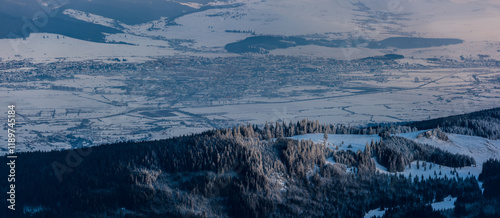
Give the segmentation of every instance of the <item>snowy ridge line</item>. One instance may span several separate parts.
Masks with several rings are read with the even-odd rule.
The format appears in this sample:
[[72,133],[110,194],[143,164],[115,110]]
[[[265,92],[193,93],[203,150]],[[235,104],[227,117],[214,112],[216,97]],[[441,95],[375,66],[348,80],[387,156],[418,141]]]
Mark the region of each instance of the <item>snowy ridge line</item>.
[[120,22],[113,19],[94,14],[85,12],[83,11],[72,9],[67,9],[63,11],[63,14],[67,15],[78,20],[79,20],[95,24],[112,28],[121,30],[122,28],[123,30],[123,24]]
[[192,8],[199,9],[203,6],[203,4],[191,2],[178,2],[179,4],[187,6]]
[[443,141],[436,138],[424,138],[426,137],[417,138],[418,134],[429,130],[423,130],[418,132],[406,133],[399,134],[397,135],[414,141],[418,143],[424,144],[445,150],[451,153],[461,154],[470,156],[474,158],[478,166],[482,165],[485,161],[491,158],[500,158],[500,140],[492,140],[477,136],[472,136],[448,133],[446,133],[450,141]]

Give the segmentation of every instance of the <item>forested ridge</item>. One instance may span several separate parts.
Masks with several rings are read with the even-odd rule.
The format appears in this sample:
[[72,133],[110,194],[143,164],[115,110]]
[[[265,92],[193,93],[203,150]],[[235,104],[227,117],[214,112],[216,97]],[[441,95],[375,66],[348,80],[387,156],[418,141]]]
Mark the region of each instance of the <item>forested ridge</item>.
[[[197,134],[156,141],[138,142],[125,142],[71,150],[23,153],[18,155],[16,170],[16,212],[7,210],[7,201],[2,201],[0,214],[15,217],[20,215],[35,217],[273,217],[362,217],[369,209],[388,208],[385,216],[390,217],[414,216],[441,217],[467,216],[474,217],[498,216],[500,193],[497,188],[500,176],[500,164],[497,159],[486,162],[479,180],[484,183],[484,193],[480,190],[477,179],[473,177],[406,177],[392,173],[388,174],[377,173],[374,158],[391,172],[400,172],[410,163],[415,160],[431,162],[450,167],[459,167],[475,165],[475,160],[469,156],[455,154],[390,134],[414,131],[423,126],[430,129],[447,128],[454,129],[453,122],[444,120],[438,122],[432,121],[427,124],[385,125],[366,127],[326,124],[305,120],[289,123],[268,123],[262,128],[249,124],[227,129],[216,129]],[[285,137],[308,133],[351,134],[379,134],[383,139],[368,143],[363,151],[339,150],[308,140],[297,141]],[[433,211],[428,205],[434,201],[440,201],[448,195],[458,198],[455,209],[446,211]],[[8,184],[6,180],[0,180],[1,192],[7,193]],[[8,175],[8,169],[2,166],[0,174]],[[6,157],[0,157],[2,162],[7,162]],[[479,119],[488,119],[486,114]],[[347,168],[355,169],[349,173]]]
[[408,126],[414,127],[420,130],[436,128],[438,126],[445,132],[458,134],[467,135],[479,136],[491,139],[500,139],[500,108],[494,108],[492,109],[484,110],[466,114],[434,119],[423,121],[415,122]]

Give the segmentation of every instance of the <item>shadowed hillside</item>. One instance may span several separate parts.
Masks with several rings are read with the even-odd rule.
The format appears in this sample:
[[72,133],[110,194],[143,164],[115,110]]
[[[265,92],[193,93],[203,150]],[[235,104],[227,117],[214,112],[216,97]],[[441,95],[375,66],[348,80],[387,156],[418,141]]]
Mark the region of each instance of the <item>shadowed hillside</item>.
[[[18,208],[23,208],[25,214],[55,217],[122,216],[126,215],[138,217],[154,216],[235,217],[301,216],[310,217],[359,217],[369,210],[377,208],[396,208],[387,211],[386,215],[399,217],[403,214],[426,214],[443,215],[425,206],[434,200],[438,201],[449,195],[456,197],[465,205],[469,199],[491,205],[498,205],[496,191],[485,190],[486,199],[482,195],[475,177],[457,178],[416,178],[376,173],[374,158],[378,158],[384,165],[395,171],[415,159],[439,162],[445,166],[460,167],[470,165],[473,158],[454,154],[396,137],[384,137],[383,141],[367,144],[365,150],[354,152],[349,150],[335,151],[322,144],[283,138],[299,134],[329,132],[327,133],[361,134],[367,129],[333,125],[326,125],[304,120],[296,123],[276,123],[259,128],[253,125],[240,126],[230,129],[213,130],[198,134],[157,141],[141,142],[126,142],[72,150],[18,154],[17,174],[16,179]],[[482,178],[489,185],[497,172],[491,167],[485,167],[486,172]],[[468,208],[455,213],[498,213],[498,211],[478,211]],[[4,201],[2,214],[13,214],[7,208]],[[404,126],[392,126],[388,131],[402,130]],[[1,180],[2,191],[6,192],[7,182]],[[7,175],[7,168],[3,167],[0,172]],[[371,128],[371,134],[379,130]],[[6,158],[2,156],[1,161],[6,162]]]

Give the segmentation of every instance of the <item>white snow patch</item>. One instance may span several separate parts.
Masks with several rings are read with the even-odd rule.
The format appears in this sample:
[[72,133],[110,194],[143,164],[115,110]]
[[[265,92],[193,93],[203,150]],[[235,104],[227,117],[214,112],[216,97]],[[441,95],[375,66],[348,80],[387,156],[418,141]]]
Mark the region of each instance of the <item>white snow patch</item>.
[[96,24],[116,29],[121,28],[121,23],[118,22],[113,19],[90,13],[73,9],[67,9],[63,11],[63,14],[65,14],[69,16],[79,20]]
[[[412,161],[411,166],[406,166],[404,172],[395,172],[399,175],[403,175],[406,177],[410,176],[410,174],[413,179],[415,176],[418,176],[420,180],[422,176],[426,179],[430,178],[444,178],[445,176],[448,178],[452,178],[457,176],[463,178],[469,176],[473,176],[478,177],[481,171],[480,167],[469,166],[471,167],[454,168],[445,166],[441,166],[437,164],[423,161],[419,161],[420,166],[417,170],[417,161]],[[381,165],[374,159],[376,164],[377,172],[384,173],[389,173],[387,169]],[[427,165],[424,168],[424,162]],[[432,163],[432,169],[430,166]]]
[[450,196],[446,196],[443,201],[439,202],[432,203],[431,205],[434,211],[435,210],[441,210],[454,209],[454,204],[457,199],[456,197],[454,198]]
[[387,209],[383,209],[383,210],[379,208],[380,209],[376,209],[368,211],[365,215],[364,218],[370,218],[375,216],[376,217],[380,217],[384,216],[385,213]]
[[[441,210],[454,209],[454,204],[457,199],[456,196],[454,199],[452,196],[448,196],[444,198],[443,201],[432,203],[431,205],[434,211],[435,210]],[[364,218],[379,217],[385,216],[384,215],[387,210],[387,208],[382,210],[381,208],[377,208],[379,209],[374,209],[367,212],[364,216]]]
[[388,173],[388,172],[387,168],[383,166],[374,159],[374,160],[376,167],[376,171],[380,173]]
[[179,4],[187,6],[193,8],[198,9],[202,7],[203,5],[203,4],[191,2],[178,2]]
[[433,138],[424,138],[426,137],[416,138],[421,133],[429,130],[423,130],[415,132],[400,134],[398,135],[406,138],[411,139],[419,143],[426,144],[454,153],[468,155],[474,158],[479,165],[491,158],[500,158],[500,140],[492,140],[477,136],[472,136],[462,135],[458,134],[446,133],[450,141],[444,141]]
[[[372,140],[376,142],[376,141],[380,141],[380,136],[376,135],[358,135],[336,134],[328,134],[328,140],[326,141],[326,145],[331,148],[335,150],[335,149],[338,144],[340,150],[351,150],[355,152],[358,150],[364,151],[365,147],[367,143],[371,143]],[[288,138],[298,140],[311,140],[315,143],[323,143],[325,142],[323,133],[316,133],[312,134],[307,134],[294,136]]]
[[[56,34],[46,33],[33,33],[25,39],[0,39],[0,46],[2,50],[0,57],[3,60],[23,60],[27,59],[34,63],[42,63],[59,61],[63,60],[70,61],[93,60],[106,60],[110,58],[125,58],[129,62],[142,62],[150,60],[155,57],[162,56],[185,55],[192,55],[195,53],[189,52],[184,52],[176,51],[172,48],[168,47],[168,42],[162,43],[152,40],[146,45],[143,37],[134,37],[133,39],[125,42],[140,46],[121,44],[111,44],[90,42]],[[108,35],[110,41],[118,41],[123,34],[112,37]],[[157,46],[162,44],[166,47]],[[203,55],[200,52],[196,55]]]
[[456,170],[460,176],[467,175],[469,172],[477,178],[482,170],[482,166],[484,162],[491,158],[500,158],[500,140],[492,140],[477,136],[470,136],[450,133],[446,133],[450,141],[444,141],[434,138],[416,138],[418,134],[419,134],[428,130],[424,130],[411,133],[399,134],[399,136],[405,137],[419,143],[426,144],[436,147],[454,154],[461,154],[473,157],[477,165],[476,167],[464,167]]

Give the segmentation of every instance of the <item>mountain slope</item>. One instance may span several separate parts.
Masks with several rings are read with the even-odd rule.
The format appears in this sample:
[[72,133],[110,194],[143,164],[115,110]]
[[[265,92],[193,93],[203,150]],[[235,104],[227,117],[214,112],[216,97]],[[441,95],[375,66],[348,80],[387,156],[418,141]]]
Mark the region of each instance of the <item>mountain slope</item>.
[[[25,215],[58,217],[119,216],[132,216],[139,217],[162,216],[179,217],[183,216],[208,217],[215,216],[228,217],[285,216],[298,215],[312,217],[327,216],[360,217],[370,210],[381,207],[391,208],[385,213],[391,215],[416,211],[425,214],[441,214],[426,206],[447,196],[456,197],[458,203],[471,202],[493,205],[498,201],[482,202],[483,197],[475,177],[455,178],[411,178],[377,173],[373,155],[392,160],[395,156],[412,154],[414,158],[424,158],[425,152],[434,149],[425,145],[416,145],[396,137],[385,138],[378,142],[373,142],[362,151],[335,150],[313,141],[300,141],[281,138],[301,134],[327,132],[354,134],[356,129],[343,126],[323,125],[305,120],[298,123],[267,125],[262,129],[252,125],[240,126],[230,129],[213,130],[198,134],[157,141],[120,143],[73,150],[25,153],[18,154],[16,170],[17,203],[18,213],[22,210]],[[445,158],[438,159],[446,165],[446,161],[462,160],[465,156],[446,153]],[[0,188],[6,192],[7,182],[2,179]],[[405,150],[403,146],[418,147],[419,151]],[[2,167],[0,173],[8,174],[7,167]],[[478,214],[480,210],[468,209],[471,214]],[[497,215],[500,211],[492,210],[485,212]],[[455,213],[461,213],[462,207],[457,207]],[[8,202],[4,202],[1,207],[5,210]],[[14,215],[12,210],[1,213]],[[488,197],[496,200],[496,193]],[[0,161],[7,161],[6,157],[1,157]],[[347,171],[346,166],[355,170]]]

